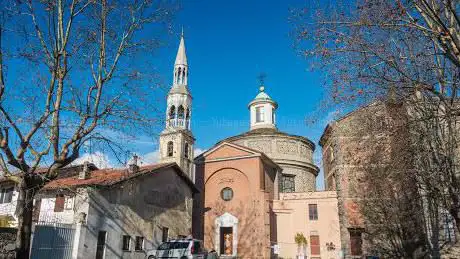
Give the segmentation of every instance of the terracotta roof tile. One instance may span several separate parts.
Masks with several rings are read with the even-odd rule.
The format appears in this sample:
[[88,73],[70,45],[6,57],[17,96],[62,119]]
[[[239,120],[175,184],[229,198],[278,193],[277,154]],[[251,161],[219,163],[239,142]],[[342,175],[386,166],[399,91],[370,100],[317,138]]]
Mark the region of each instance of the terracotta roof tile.
[[74,187],[87,186],[109,186],[131,178],[132,178],[151,172],[158,169],[163,168],[170,167],[175,165],[175,163],[160,163],[144,166],[139,167],[138,172],[134,173],[129,173],[127,168],[117,168],[103,169],[95,170],[91,171],[90,178],[86,179],[78,179],[78,175],[73,176],[54,180],[46,184],[43,189],[57,189]]

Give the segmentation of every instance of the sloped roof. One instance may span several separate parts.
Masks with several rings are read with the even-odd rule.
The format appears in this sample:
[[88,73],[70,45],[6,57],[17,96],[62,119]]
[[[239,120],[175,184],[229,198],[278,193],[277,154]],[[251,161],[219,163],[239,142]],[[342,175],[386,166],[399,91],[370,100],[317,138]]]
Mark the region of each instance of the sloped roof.
[[[245,151],[254,155],[260,156],[263,161],[265,161],[271,165],[279,170],[281,170],[280,166],[265,154],[262,152],[248,147],[233,143],[224,141],[218,143],[211,148],[209,149],[205,152],[196,157],[194,161],[197,163],[202,162],[205,157],[214,152],[220,148],[224,146],[228,146]],[[225,157],[224,159],[231,158],[229,157]]]
[[[84,164],[78,164],[76,165],[69,165],[65,167],[61,168],[58,169],[59,174],[58,172],[57,178],[64,178],[73,175],[77,175],[79,171],[83,169]],[[44,175],[49,172],[49,167],[39,167],[35,170],[34,174],[37,175]],[[88,168],[92,171],[94,170],[98,170],[98,168],[95,164],[91,163],[88,163]],[[3,175],[1,176],[0,177],[0,182],[4,182],[13,181]],[[23,174],[22,172],[16,171],[11,173],[14,175],[17,176],[22,176]]]
[[89,186],[107,187],[143,175],[150,173],[155,173],[155,171],[162,169],[171,168],[186,182],[195,193],[199,191],[190,179],[180,168],[176,163],[160,163],[140,167],[136,173],[130,173],[127,168],[106,169],[102,169],[91,171],[89,179],[79,179],[77,175],[69,177],[61,178],[51,181],[43,187],[44,190],[48,190]]

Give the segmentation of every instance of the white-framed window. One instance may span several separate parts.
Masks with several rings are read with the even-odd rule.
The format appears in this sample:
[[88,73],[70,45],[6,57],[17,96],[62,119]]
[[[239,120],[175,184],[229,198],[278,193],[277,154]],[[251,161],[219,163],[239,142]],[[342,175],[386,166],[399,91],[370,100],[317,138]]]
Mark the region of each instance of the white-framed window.
[[264,107],[260,106],[255,108],[256,112],[256,123],[260,122],[264,122],[265,113],[264,111]]
[[1,204],[6,203],[10,203],[12,200],[13,193],[14,191],[14,187],[5,187],[0,189],[0,202]]
[[71,210],[73,209],[74,199],[75,198],[66,196],[65,199],[65,204],[64,206],[65,210]]

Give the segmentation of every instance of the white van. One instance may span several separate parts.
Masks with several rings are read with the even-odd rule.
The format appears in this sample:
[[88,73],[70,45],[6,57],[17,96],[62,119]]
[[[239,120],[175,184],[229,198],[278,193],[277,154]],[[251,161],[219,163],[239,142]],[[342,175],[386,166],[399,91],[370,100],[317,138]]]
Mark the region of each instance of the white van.
[[155,250],[153,250],[147,253],[147,258],[150,259],[202,259],[206,259],[207,255],[207,251],[203,248],[203,243],[201,240],[193,239],[175,239],[163,243]]

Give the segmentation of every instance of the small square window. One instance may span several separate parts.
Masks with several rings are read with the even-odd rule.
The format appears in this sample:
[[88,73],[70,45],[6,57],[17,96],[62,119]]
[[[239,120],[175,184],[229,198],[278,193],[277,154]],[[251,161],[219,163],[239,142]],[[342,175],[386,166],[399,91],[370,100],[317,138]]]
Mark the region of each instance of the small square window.
[[136,251],[140,251],[144,250],[144,237],[138,236],[136,236],[135,245],[135,249]]
[[123,237],[122,242],[123,242],[122,246],[122,250],[126,251],[130,251],[131,236],[127,235],[123,235]]

